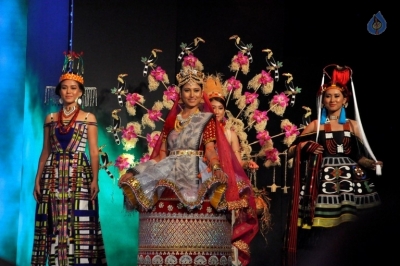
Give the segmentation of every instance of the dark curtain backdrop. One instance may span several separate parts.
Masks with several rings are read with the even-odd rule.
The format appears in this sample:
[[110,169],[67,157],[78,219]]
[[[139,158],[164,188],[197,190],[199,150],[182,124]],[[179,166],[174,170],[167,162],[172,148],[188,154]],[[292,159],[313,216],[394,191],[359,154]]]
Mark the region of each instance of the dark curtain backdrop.
[[[389,38],[394,33],[389,15],[389,5],[383,1],[349,1],[309,3],[302,1],[265,0],[227,1],[160,1],[99,0],[95,1],[75,0],[73,50],[85,52],[85,85],[98,87],[98,106],[93,109],[99,121],[99,130],[104,130],[111,123],[110,113],[119,106],[115,95],[110,90],[117,86],[117,75],[125,72],[129,91],[140,93],[150,102],[161,97],[162,89],[150,93],[146,87],[147,81],[142,75],[143,65],[140,57],[148,57],[153,48],[161,49],[157,63],[167,72],[171,83],[175,83],[175,75],[180,66],[176,59],[180,51],[179,45],[183,42],[190,43],[197,36],[205,40],[194,53],[204,64],[206,73],[223,73],[226,79],[232,75],[228,68],[231,58],[238,51],[229,37],[237,34],[244,42],[253,44],[252,54],[254,59],[248,77],[240,76],[247,81],[266,67],[265,54],[261,50],[267,48],[273,50],[275,60],[284,62],[280,73],[289,72],[294,76],[294,85],[303,89],[297,97],[295,106],[287,109],[284,116],[297,125],[301,122],[302,106],[310,106],[313,110],[312,118],[316,117],[315,94],[321,82],[323,66],[335,63],[349,66],[354,70],[353,78],[364,129],[376,157],[384,162],[383,176],[375,181],[385,204],[370,219],[361,222],[352,235],[343,239],[335,239],[340,254],[328,251],[324,260],[329,260],[330,254],[344,257],[351,254],[340,250],[341,244],[348,243],[363,247],[370,262],[379,258],[370,253],[383,240],[382,236],[389,232],[389,212],[398,205],[394,187],[389,182],[393,159],[387,151],[393,150],[395,131],[392,123],[388,122],[387,115],[392,113],[395,105],[394,96],[398,94],[392,90],[389,80],[395,78],[389,75],[387,63],[393,52],[389,45]],[[279,189],[274,193],[270,192],[273,227],[267,236],[267,243],[260,234],[252,243],[252,265],[280,265],[282,244],[289,194],[285,194]],[[382,35],[374,36],[367,32],[367,23],[378,10],[382,12],[388,23],[388,28]],[[272,169],[261,168],[257,175],[257,184],[260,188],[272,184]],[[276,184],[283,185],[284,169],[276,168]],[[274,132],[279,125],[280,119],[276,117],[267,127]],[[284,76],[275,86],[277,91],[284,91]],[[122,120],[127,122],[134,119],[121,111]],[[268,100],[263,100],[259,109],[268,109]],[[145,146],[139,144],[134,152],[139,154]],[[348,109],[348,116],[353,117],[352,104]],[[368,231],[369,239],[362,238],[364,230]],[[358,251],[350,256],[363,256]],[[117,152],[121,147],[109,146]],[[157,129],[161,130],[161,124],[157,124]]]

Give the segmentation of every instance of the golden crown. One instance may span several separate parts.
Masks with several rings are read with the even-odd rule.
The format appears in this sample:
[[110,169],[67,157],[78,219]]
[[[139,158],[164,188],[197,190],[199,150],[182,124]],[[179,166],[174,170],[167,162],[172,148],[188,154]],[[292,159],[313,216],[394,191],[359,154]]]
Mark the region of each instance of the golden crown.
[[203,74],[200,70],[192,69],[187,69],[185,70],[181,70],[176,76],[176,78],[178,82],[178,87],[180,87],[189,82],[189,81],[194,82],[200,85],[202,85],[204,82],[204,72]]
[[210,99],[215,97],[225,99],[223,92],[220,76],[218,74],[217,76],[213,75],[209,75],[205,80],[204,87],[204,91],[208,97]]
[[60,77],[59,82],[68,79],[74,80],[81,83],[82,85],[84,82],[83,76],[84,72],[83,60],[82,56],[84,52],[78,53],[71,51],[69,52],[64,52],[64,61],[62,70],[62,74]]

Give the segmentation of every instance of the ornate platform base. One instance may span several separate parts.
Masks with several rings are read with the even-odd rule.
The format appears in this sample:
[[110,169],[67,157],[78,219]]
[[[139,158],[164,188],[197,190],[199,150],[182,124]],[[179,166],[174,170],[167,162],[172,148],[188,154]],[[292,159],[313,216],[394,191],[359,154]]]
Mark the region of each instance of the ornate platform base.
[[228,215],[225,213],[218,213],[213,209],[208,201],[204,202],[201,209],[188,212],[172,193],[164,193],[160,199],[152,212],[140,212],[139,235],[139,246],[138,265],[231,265],[232,257],[231,234],[231,225],[227,219]]

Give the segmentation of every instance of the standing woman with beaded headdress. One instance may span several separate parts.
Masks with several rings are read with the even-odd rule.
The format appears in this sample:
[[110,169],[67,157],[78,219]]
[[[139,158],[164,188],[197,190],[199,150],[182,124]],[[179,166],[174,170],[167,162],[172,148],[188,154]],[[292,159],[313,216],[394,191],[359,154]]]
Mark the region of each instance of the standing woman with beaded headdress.
[[[151,156],[151,160],[134,167],[121,176],[119,183],[125,194],[127,208],[139,210],[139,244],[138,265],[146,264],[157,265],[229,265],[235,258],[232,249],[232,245],[238,249],[237,264],[248,265],[250,257],[249,243],[257,232],[258,228],[254,199],[249,181],[243,170],[238,163],[225,137],[222,129],[217,126],[211,105],[203,91],[204,76],[202,64],[192,53],[184,58],[181,71],[176,75],[180,92],[180,101],[176,100],[167,117],[159,140]],[[230,222],[230,210],[238,216],[233,226]],[[217,156],[216,146],[225,151],[224,156]]]
[[[327,68],[334,66],[333,72],[330,83],[324,84],[324,78],[318,93],[318,119],[310,122],[289,150],[288,157],[294,157],[293,199],[289,211],[285,241],[286,261],[288,265],[295,265],[297,248],[308,249],[319,244],[314,241],[321,238],[321,232],[328,232],[324,228],[336,227],[340,230],[345,222],[354,221],[367,210],[380,204],[380,199],[371,178],[367,174],[370,170],[375,171],[378,176],[383,163],[375,159],[364,133],[359,115],[352,78],[352,70],[348,67],[341,67],[337,65],[329,65],[323,70],[325,78]],[[347,119],[345,109],[353,95],[356,120]],[[352,91],[347,88],[347,84],[351,79]]]
[[[35,221],[35,230],[32,260],[31,265],[106,265],[105,251],[99,219],[98,198],[99,189],[98,180],[99,161],[97,139],[97,122],[94,115],[83,111],[80,107],[85,89],[83,85],[83,69],[82,54],[71,52],[65,55],[65,61],[63,71],[55,90],[56,95],[60,97],[59,101],[63,108],[57,113],[51,113],[45,118],[43,148],[40,156],[33,194],[37,203]],[[90,161],[85,152],[87,142],[89,146]],[[74,73],[74,61],[78,61],[77,70]]]

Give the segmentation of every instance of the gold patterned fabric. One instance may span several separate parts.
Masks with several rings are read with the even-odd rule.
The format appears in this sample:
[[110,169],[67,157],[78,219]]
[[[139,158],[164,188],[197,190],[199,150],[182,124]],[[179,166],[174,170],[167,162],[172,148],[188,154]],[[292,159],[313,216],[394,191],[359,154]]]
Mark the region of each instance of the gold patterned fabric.
[[159,200],[151,212],[141,212],[139,226],[139,246],[138,265],[231,265],[232,257],[231,232],[231,226],[227,219],[227,213],[223,212],[216,212],[211,206],[209,200],[205,200],[200,208],[189,212],[171,191],[167,190]]

